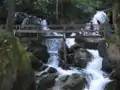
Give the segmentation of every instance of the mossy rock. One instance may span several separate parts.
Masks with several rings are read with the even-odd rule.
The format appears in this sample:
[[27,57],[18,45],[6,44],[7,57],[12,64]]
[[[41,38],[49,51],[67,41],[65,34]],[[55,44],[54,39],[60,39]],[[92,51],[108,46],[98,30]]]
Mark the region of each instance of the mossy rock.
[[61,87],[62,90],[84,90],[85,85],[87,84],[87,80],[86,80],[85,76],[83,76],[78,74],[74,74],[72,75],[68,77],[67,76],[67,80],[62,82]]
[[[18,81],[18,76],[21,76],[21,79],[26,77],[28,77],[28,75],[31,75],[31,81],[34,76],[33,72],[31,68],[30,61],[30,59],[26,52],[25,52],[18,39],[10,33],[3,31],[1,31],[0,36],[0,90],[11,90],[12,87],[13,89],[14,90],[15,90],[14,87],[15,87],[13,83],[14,83]],[[18,88],[21,88],[23,90],[25,90],[23,86],[22,88],[20,87],[18,87],[15,89],[18,90]],[[20,75],[26,75],[25,77]],[[24,82],[25,82],[25,80],[21,81]],[[20,84],[19,86],[21,86]],[[27,90],[27,88],[25,89]],[[27,72],[27,75],[26,74]],[[32,84],[32,81],[31,82]]]

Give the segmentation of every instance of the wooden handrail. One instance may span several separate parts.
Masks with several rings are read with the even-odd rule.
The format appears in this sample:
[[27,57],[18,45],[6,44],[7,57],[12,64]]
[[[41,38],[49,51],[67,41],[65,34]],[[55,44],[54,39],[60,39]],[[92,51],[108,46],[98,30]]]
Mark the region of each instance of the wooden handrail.
[[60,33],[71,33],[84,32],[91,32],[89,33],[94,32],[104,32],[102,30],[98,31],[90,30],[82,30],[78,29],[74,30],[69,29],[69,30],[55,29],[57,30],[14,30],[15,32],[22,33],[51,33],[55,32]]
[[[57,25],[59,24],[55,24],[51,25],[46,25],[50,28],[54,28],[61,27],[71,27],[82,28],[86,26],[86,24],[65,24]],[[25,28],[40,28],[42,26],[38,25],[14,25],[13,28],[22,28],[20,29]],[[5,27],[7,26],[5,25],[0,25],[0,27],[6,28]],[[96,25],[98,24],[94,24],[92,25]],[[103,26],[102,24],[101,26]]]

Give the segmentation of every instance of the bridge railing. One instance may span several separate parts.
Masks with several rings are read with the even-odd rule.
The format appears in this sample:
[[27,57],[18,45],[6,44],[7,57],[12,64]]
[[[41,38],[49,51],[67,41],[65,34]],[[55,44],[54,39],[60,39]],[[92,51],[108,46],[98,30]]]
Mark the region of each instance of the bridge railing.
[[[62,28],[60,29],[67,28],[84,28],[88,26],[90,26],[89,22],[88,24],[62,24],[58,25],[58,24],[47,25],[48,26],[46,27],[53,28]],[[42,26],[39,25],[15,25],[14,24],[13,29],[22,29],[20,30],[27,29],[40,29],[40,27],[43,26],[43,27],[46,26],[46,25],[41,25]],[[0,28],[4,28],[5,30],[6,26],[7,25],[0,25]],[[97,26],[98,26],[100,25],[94,24],[92,25]],[[102,25],[101,24],[101,26],[102,26]]]
[[[97,37],[94,35],[84,35],[86,32],[86,34],[89,33],[100,33],[101,36],[105,35],[105,33],[106,31],[104,26],[106,25],[101,25],[100,28],[100,30],[94,30],[89,27],[91,27],[89,23],[87,24],[67,24],[55,25],[57,24],[52,25],[48,25],[46,26],[52,30],[42,30],[40,25],[14,25],[13,28],[14,33],[27,33],[25,34],[30,33],[35,33],[33,34],[38,33],[51,33],[55,32],[60,33],[79,33],[80,34],[81,32],[81,36],[86,36],[84,37],[91,36]],[[0,25],[0,28],[5,29],[6,27],[6,25]],[[99,25],[94,25],[92,26],[96,27]],[[42,27],[44,27],[43,24]]]

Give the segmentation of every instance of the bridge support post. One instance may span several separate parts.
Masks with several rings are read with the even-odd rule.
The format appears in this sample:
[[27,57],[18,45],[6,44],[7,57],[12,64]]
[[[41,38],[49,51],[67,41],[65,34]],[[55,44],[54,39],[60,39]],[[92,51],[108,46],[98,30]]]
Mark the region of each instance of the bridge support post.
[[[66,45],[66,32],[65,34],[66,29],[65,31],[66,28],[64,26],[64,34],[63,38],[64,50],[64,60],[66,64],[67,60],[67,56]],[[65,65],[65,67],[66,67],[66,66]]]
[[104,38],[106,41],[107,37],[107,29],[108,29],[106,24],[102,25],[104,26],[104,32],[103,30],[104,34]]

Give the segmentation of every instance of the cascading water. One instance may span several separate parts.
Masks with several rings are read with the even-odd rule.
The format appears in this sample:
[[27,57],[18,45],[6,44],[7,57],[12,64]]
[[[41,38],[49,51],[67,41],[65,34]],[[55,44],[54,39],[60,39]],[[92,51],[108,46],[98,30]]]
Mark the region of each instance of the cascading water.
[[[80,74],[82,73],[80,72],[83,72],[87,74],[89,76],[86,78],[89,84],[90,85],[86,85],[84,89],[85,90],[104,90],[105,85],[109,82],[111,81],[108,77],[104,75],[106,73],[101,70],[102,64],[102,59],[99,55],[98,50],[89,50],[88,48],[88,53],[89,51],[92,55],[92,59],[91,62],[89,62],[85,69],[81,70],[77,70],[76,68],[72,68],[68,70],[65,70],[60,67],[59,66],[59,58],[60,60],[58,53],[58,51],[60,47],[60,45],[62,41],[62,39],[49,39],[45,41],[45,43],[48,48],[49,54],[50,52],[50,57],[48,63],[47,62],[48,67],[45,71],[50,67],[52,67],[56,69],[59,75],[60,76],[69,75],[71,75],[75,73]],[[69,47],[75,43],[73,38],[71,41],[70,39],[66,39],[69,40],[65,42],[69,45]],[[43,30],[49,30],[47,26],[46,21],[44,21],[45,27],[43,27]],[[61,34],[54,33],[50,33],[45,35],[51,35],[56,36],[54,35],[59,35]],[[56,83],[57,81],[59,78],[59,77],[56,79]],[[56,90],[60,90],[62,89],[58,89]],[[55,90],[54,87],[53,90]]]
[[88,88],[86,85],[85,90],[104,90],[105,85],[109,82],[111,81],[108,77],[104,77],[104,72],[101,70],[102,66],[102,59],[99,55],[98,51],[96,50],[87,50],[92,54],[93,58],[92,56],[92,62],[88,63],[88,64],[85,70],[86,74],[87,73],[91,75],[88,77],[89,86]]

